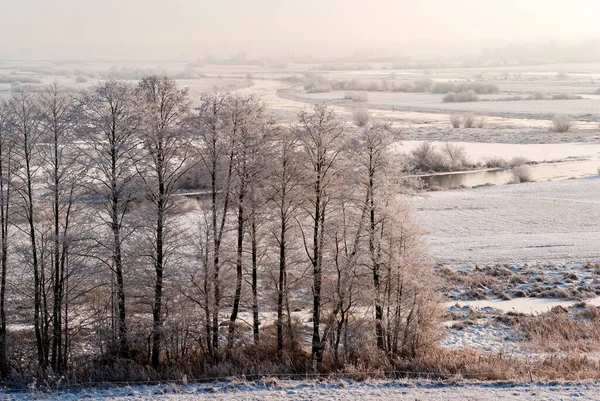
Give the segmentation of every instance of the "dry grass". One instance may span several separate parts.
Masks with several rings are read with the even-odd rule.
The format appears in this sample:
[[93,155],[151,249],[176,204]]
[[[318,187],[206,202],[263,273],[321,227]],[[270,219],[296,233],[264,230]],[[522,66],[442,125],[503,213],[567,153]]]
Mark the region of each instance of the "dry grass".
[[445,350],[440,349],[432,351],[426,356],[412,360],[399,361],[394,365],[390,375],[398,377],[413,377],[435,379],[443,379],[497,381],[569,380],[596,380],[600,378],[600,364],[583,355],[575,354],[568,354],[564,356],[550,356],[532,361],[528,361],[522,358],[514,357],[501,354],[483,354],[468,350]]
[[555,307],[551,311],[535,316],[528,316],[520,318],[517,327],[531,347],[546,352],[588,352],[600,350],[600,312],[595,306],[587,305],[581,305],[571,314],[563,307]]

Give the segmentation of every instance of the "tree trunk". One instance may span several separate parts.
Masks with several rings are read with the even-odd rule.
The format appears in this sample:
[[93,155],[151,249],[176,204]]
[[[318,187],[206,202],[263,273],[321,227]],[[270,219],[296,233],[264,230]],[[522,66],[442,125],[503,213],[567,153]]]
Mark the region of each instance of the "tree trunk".
[[10,188],[6,185],[5,174],[10,175],[10,158],[6,170],[4,166],[4,159],[6,152],[3,148],[4,144],[0,144],[0,238],[0,250],[1,254],[0,259],[0,378],[5,379],[9,372],[6,335],[6,312],[5,308],[7,265],[8,247],[8,218],[10,194]]
[[232,310],[230,317],[228,337],[228,350],[231,350],[233,343],[236,319],[238,314],[241,297],[242,282],[243,276],[242,264],[243,250],[244,218],[244,208],[243,204],[244,200],[244,191],[242,188],[238,197],[237,233],[237,246],[236,269],[236,282],[234,298]]
[[159,185],[158,192],[156,224],[156,252],[155,271],[156,275],[155,290],[155,295],[153,311],[152,348],[152,355],[151,362],[153,369],[157,370],[159,366],[161,342],[162,338],[161,334],[162,328],[162,303],[164,255],[163,251],[164,243],[163,232],[164,228],[165,188],[163,177],[162,157],[160,153],[157,157],[159,161],[159,165],[157,169]]
[[320,173],[318,173],[315,188],[315,208],[313,232],[313,253],[312,257],[313,275],[313,312],[312,355],[313,359],[320,363],[323,357],[320,333],[320,317],[321,295],[321,284],[322,280],[321,273],[321,249],[320,247],[322,235],[321,228],[322,217],[321,204],[321,188]]
[[259,319],[258,292],[258,274],[257,257],[258,259],[257,251],[257,237],[255,215],[255,209],[252,213],[251,232],[251,249],[252,271],[252,298],[253,320],[253,330],[254,342],[257,346],[259,342],[259,334],[260,336],[259,327],[260,322]]
[[118,355],[122,358],[129,358],[129,350],[127,334],[125,294],[121,245],[121,233],[119,221],[119,199],[116,187],[116,166],[113,170],[112,191],[111,226],[114,246],[113,251],[113,260],[117,285],[118,330],[119,344]]

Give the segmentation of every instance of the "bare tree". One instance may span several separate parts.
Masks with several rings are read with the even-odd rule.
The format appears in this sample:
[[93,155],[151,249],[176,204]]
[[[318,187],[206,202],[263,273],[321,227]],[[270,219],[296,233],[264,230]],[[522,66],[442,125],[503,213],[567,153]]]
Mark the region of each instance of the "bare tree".
[[299,166],[298,141],[291,131],[285,128],[280,128],[276,134],[276,140],[278,144],[279,150],[276,154],[273,172],[268,191],[269,202],[275,210],[277,225],[273,232],[278,248],[278,259],[277,302],[277,352],[279,360],[283,359],[284,338],[283,333],[284,319],[284,302],[288,292],[287,278],[288,260],[288,238],[293,220],[296,216],[296,212],[300,206],[300,190],[303,184]]
[[413,358],[438,341],[439,319],[441,314],[439,297],[436,291],[436,279],[423,248],[421,232],[411,219],[406,207],[397,197],[389,198],[386,227],[381,238],[382,259],[382,296],[384,315],[384,325],[385,349],[392,357]]
[[[264,112],[264,105],[255,95],[245,96],[232,96],[229,102],[228,115],[231,133],[234,137],[232,141],[234,145],[234,159],[233,167],[235,182],[233,189],[237,203],[237,217],[236,282],[232,311],[230,317],[228,339],[228,349],[232,347],[235,326],[240,307],[243,277],[244,236],[246,229],[246,224],[253,207],[252,196],[257,194],[256,188],[259,179],[266,169],[265,162],[267,153],[270,128]],[[257,269],[256,240],[255,235],[252,235],[252,257],[253,328],[255,341],[258,341]],[[256,229],[255,220],[252,220],[251,228]]]
[[167,239],[165,235],[166,221],[174,203],[172,197],[178,182],[187,170],[194,166],[187,163],[191,153],[191,148],[187,133],[187,123],[190,104],[187,91],[178,89],[175,80],[165,76],[148,76],[141,80],[138,87],[145,109],[144,128],[140,134],[145,153],[146,167],[136,166],[140,174],[148,198],[153,208],[155,223],[152,232],[154,243],[152,259],[154,263],[155,274],[152,337],[151,363],[154,369],[158,369],[161,344],[161,334],[163,318],[163,280],[165,264],[168,256],[165,245]]
[[230,140],[235,139],[228,132],[232,129],[226,115],[230,94],[215,92],[203,96],[195,119],[196,135],[201,163],[201,171],[209,177],[211,239],[212,237],[211,262],[212,277],[209,283],[205,281],[205,294],[212,293],[212,303],[206,310],[211,313],[211,318],[206,317],[212,327],[206,329],[212,333],[212,338],[208,343],[208,351],[213,359],[218,360],[219,342],[219,317],[221,298],[221,288],[220,277],[222,245],[224,231],[231,200],[233,169],[234,145]]
[[323,358],[323,346],[320,330],[321,308],[321,294],[323,267],[324,241],[324,229],[327,217],[329,200],[334,191],[334,186],[340,172],[338,168],[338,159],[345,145],[345,126],[338,118],[331,107],[324,104],[319,104],[314,106],[313,112],[302,111],[299,116],[299,127],[297,133],[303,150],[306,166],[311,175],[309,182],[308,201],[312,209],[306,209],[310,219],[312,231],[312,245],[310,250],[306,247],[307,252],[313,271],[313,283],[312,287],[313,299],[313,311],[312,355],[317,362],[321,362]]
[[[331,320],[327,331],[332,333],[334,365],[342,366],[339,350],[343,338],[344,340],[344,349],[347,349],[347,329],[351,313],[357,303],[357,295],[359,288],[359,282],[364,278],[360,270],[363,240],[365,233],[365,223],[368,209],[365,204],[356,198],[356,185],[349,185],[335,200],[336,212],[332,226],[330,244],[335,269],[335,273]],[[352,180],[351,176],[346,178]]]
[[141,123],[138,98],[132,86],[124,82],[113,80],[109,80],[98,85],[83,98],[83,108],[82,125],[90,130],[87,140],[89,149],[83,148],[93,167],[89,173],[93,191],[104,201],[100,218],[110,231],[110,238],[107,242],[102,238],[96,244],[110,255],[109,259],[100,258],[115,275],[118,310],[117,345],[117,354],[124,358],[129,357],[124,273],[125,269],[123,251],[124,242],[132,231],[127,225],[125,219],[134,196],[134,180],[136,176],[135,165],[139,158],[137,147],[138,141],[136,135]]
[[0,260],[0,378],[6,378],[9,372],[5,301],[6,299],[6,284],[8,264],[9,230],[9,218],[11,210],[10,186],[12,178],[12,146],[8,134],[10,131],[8,124],[5,107],[3,104],[0,109],[0,253],[1,251]]
[[41,136],[40,123],[40,108],[32,94],[22,93],[12,96],[7,102],[7,110],[10,114],[11,134],[15,141],[15,167],[16,189],[20,198],[20,211],[28,226],[24,228],[29,240],[31,263],[33,274],[34,298],[34,315],[33,319],[39,365],[43,368],[47,367],[49,351],[49,339],[46,314],[47,308],[43,307],[44,296],[43,289],[45,284],[43,267],[40,262],[40,245],[36,229],[37,222],[36,217],[37,207],[34,187],[39,166],[39,161],[35,152]]
[[51,206],[51,214],[50,218],[52,229],[50,249],[52,253],[51,266],[53,301],[52,324],[53,328],[51,358],[51,366],[54,371],[59,372],[65,370],[67,363],[65,326],[63,309],[65,298],[65,282],[69,257],[74,207],[74,202],[81,192],[81,184],[84,170],[79,162],[77,150],[73,147],[74,131],[74,99],[69,95],[61,91],[56,81],[48,87],[40,96],[39,104],[41,109],[41,130],[46,143],[41,149],[43,171],[46,179],[43,187],[47,188]]
[[[166,76],[147,76],[136,86],[111,79],[78,96],[62,92],[56,83],[40,94],[14,94],[0,110],[0,375],[6,375],[10,365],[25,370],[34,365],[36,376],[56,371],[77,379],[79,371],[100,372],[106,380],[118,376],[146,356],[145,375],[158,380],[175,368],[187,375],[247,372],[250,357],[268,366],[277,354],[273,369],[293,369],[304,342],[311,338],[313,365],[323,371],[328,366],[343,369],[347,363],[369,366],[368,354],[389,362],[416,357],[437,340],[439,305],[432,269],[424,251],[419,228],[412,222],[403,192],[405,160],[393,152],[395,134],[390,125],[372,121],[366,113],[357,114],[357,127],[347,127],[326,104],[299,114],[299,122],[289,128],[268,116],[258,96],[215,92],[201,96],[199,108],[191,114],[188,93]],[[7,321],[14,317],[33,327],[34,336],[23,336],[14,346],[7,342]],[[14,301],[33,310],[23,317],[6,307]],[[293,312],[311,311],[310,333]],[[261,315],[276,312],[275,325],[261,326]],[[251,312],[252,323],[241,332],[243,317]],[[198,230],[185,237],[183,227],[197,224]],[[147,353],[139,354],[142,341],[147,341]],[[181,188],[198,189],[195,193],[178,193]],[[104,368],[94,370],[98,360]]]
[[384,349],[383,314],[381,279],[381,260],[382,256],[381,239],[386,229],[387,210],[386,205],[390,193],[388,185],[390,177],[398,176],[401,172],[392,169],[391,146],[393,138],[391,125],[376,123],[363,126],[357,138],[357,158],[361,180],[361,185],[364,189],[366,194],[365,199],[368,212],[368,250],[374,290],[375,294],[374,304],[375,308],[375,330],[378,349]]

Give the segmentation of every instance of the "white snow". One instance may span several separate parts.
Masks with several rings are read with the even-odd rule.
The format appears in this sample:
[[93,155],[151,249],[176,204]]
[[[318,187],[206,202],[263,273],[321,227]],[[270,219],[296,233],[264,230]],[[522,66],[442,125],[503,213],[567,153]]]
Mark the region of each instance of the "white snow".
[[459,265],[552,261],[556,263],[572,261],[600,260],[600,178],[591,178],[509,185],[471,189],[435,192],[411,200],[416,219],[427,232],[426,239],[432,259],[443,263]]
[[275,386],[266,386],[259,383],[230,383],[220,382],[198,385],[178,385],[168,384],[156,386],[129,386],[101,389],[86,389],[69,391],[14,393],[0,393],[2,399],[18,401],[33,399],[50,401],[87,399],[126,400],[198,401],[205,400],[255,400],[259,401],[286,400],[405,400],[419,400],[423,401],[456,399],[469,400],[521,400],[532,399],[555,400],[572,400],[577,399],[596,400],[600,399],[600,383],[596,382],[563,383],[559,382],[533,383],[511,382],[465,382],[460,380],[445,382],[418,380],[414,381],[398,380],[368,380],[360,383],[348,380],[331,380],[323,382],[308,381],[281,381]]
[[513,328],[501,323],[486,319],[479,319],[472,324],[461,323],[457,322],[460,328],[450,326],[446,328],[446,335],[440,344],[447,349],[466,349],[497,354],[514,355],[522,355],[522,351],[518,343],[517,335]]

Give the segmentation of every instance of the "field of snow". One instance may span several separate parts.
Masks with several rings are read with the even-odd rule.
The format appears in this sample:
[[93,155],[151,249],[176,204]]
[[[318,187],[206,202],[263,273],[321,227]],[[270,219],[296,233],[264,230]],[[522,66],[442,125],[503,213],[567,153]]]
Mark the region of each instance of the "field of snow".
[[227,383],[223,382],[198,385],[178,385],[168,384],[156,386],[130,386],[102,389],[89,389],[48,393],[39,392],[31,393],[0,393],[2,399],[16,401],[35,399],[40,401],[75,400],[83,399],[128,400],[134,401],[149,400],[175,401],[228,400],[255,400],[259,401],[282,400],[416,400],[425,401],[459,399],[464,400],[525,400],[532,399],[555,400],[573,400],[577,399],[600,400],[600,382],[563,383],[559,382],[539,382],[529,383],[507,382],[472,383],[458,380],[454,382],[378,380],[370,380],[363,382],[344,381],[277,381],[274,386],[270,384],[238,382]]
[[412,200],[413,209],[417,220],[428,233],[426,238],[431,256],[437,261],[448,264],[464,265],[545,261],[561,262],[572,261],[600,260],[600,225],[600,177],[592,178],[530,183],[430,193]]
[[[600,110],[600,102],[596,99],[552,100],[493,100],[507,97],[506,94],[497,94],[489,97],[487,101],[485,96],[480,96],[482,100],[475,102],[453,103],[446,103],[442,101],[444,94],[422,93],[380,92],[368,92],[368,100],[363,107],[372,108],[386,108],[393,107],[399,110],[412,110],[417,111],[446,113],[471,112],[484,115],[526,117],[530,118],[551,119],[553,115],[563,113],[577,116],[596,115]],[[293,94],[300,99],[304,99],[308,101],[343,101],[346,91],[335,91],[324,93],[305,93],[301,91],[297,91]]]

